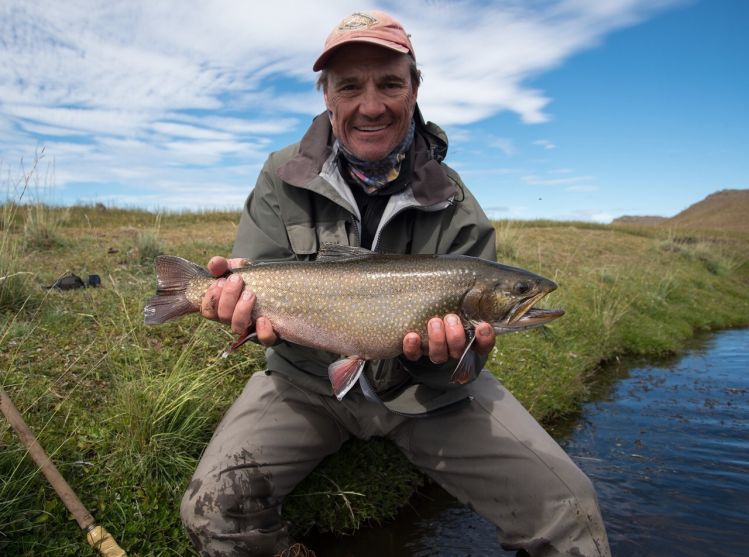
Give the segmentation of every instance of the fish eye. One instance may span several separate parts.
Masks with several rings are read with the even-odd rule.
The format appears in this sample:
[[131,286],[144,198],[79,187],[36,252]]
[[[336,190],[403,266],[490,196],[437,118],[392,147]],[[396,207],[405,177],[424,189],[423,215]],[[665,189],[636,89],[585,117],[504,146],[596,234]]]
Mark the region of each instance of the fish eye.
[[513,287],[513,294],[518,295],[522,295],[528,293],[532,288],[532,284],[528,281],[518,281]]

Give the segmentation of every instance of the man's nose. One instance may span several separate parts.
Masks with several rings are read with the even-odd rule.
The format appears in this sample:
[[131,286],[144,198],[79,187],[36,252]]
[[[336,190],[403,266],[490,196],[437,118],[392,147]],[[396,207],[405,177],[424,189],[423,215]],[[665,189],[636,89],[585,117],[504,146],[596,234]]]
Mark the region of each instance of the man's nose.
[[376,118],[382,115],[385,111],[385,105],[382,94],[378,91],[376,87],[366,87],[361,97],[359,107],[359,112],[363,115],[369,118]]

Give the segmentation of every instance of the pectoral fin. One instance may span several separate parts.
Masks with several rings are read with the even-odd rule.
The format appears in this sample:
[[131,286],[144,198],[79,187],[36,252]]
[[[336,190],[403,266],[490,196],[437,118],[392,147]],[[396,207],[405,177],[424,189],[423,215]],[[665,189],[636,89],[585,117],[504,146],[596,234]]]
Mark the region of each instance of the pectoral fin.
[[450,378],[450,382],[463,385],[471,381],[477,376],[476,365],[476,359],[470,350],[475,338],[475,334],[471,334],[465,349],[457,365]]
[[328,370],[329,377],[334,393],[338,400],[341,400],[355,384],[362,372],[366,361],[356,356],[352,356],[336,361],[329,365]]
[[222,358],[226,358],[231,353],[244,344],[249,341],[258,342],[257,335],[253,327],[248,331],[246,335],[238,337],[238,339],[231,344],[222,354]]

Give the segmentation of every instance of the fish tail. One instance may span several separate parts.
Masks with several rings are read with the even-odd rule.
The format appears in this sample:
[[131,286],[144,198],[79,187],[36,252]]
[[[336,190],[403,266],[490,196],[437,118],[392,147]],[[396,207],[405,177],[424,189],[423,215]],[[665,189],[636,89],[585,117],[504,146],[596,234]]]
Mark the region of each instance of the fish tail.
[[203,277],[214,278],[208,270],[180,257],[170,256],[158,256],[155,261],[155,267],[157,275],[157,291],[155,296],[150,299],[144,308],[144,320],[146,324],[159,324],[187,314],[199,311],[198,307],[187,299],[186,292],[190,284],[195,278]]

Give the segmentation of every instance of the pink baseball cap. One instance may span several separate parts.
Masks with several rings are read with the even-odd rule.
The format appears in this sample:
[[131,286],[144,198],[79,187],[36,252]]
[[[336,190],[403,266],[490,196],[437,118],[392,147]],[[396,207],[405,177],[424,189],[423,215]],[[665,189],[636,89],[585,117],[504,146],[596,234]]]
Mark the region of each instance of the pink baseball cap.
[[357,12],[343,19],[333,30],[326,39],[323,51],[313,65],[313,70],[318,71],[323,69],[334,50],[345,44],[353,42],[361,42],[370,43],[385,47],[400,53],[408,53],[415,59],[414,51],[409,36],[399,22],[389,15],[380,11],[371,11],[367,12]]

